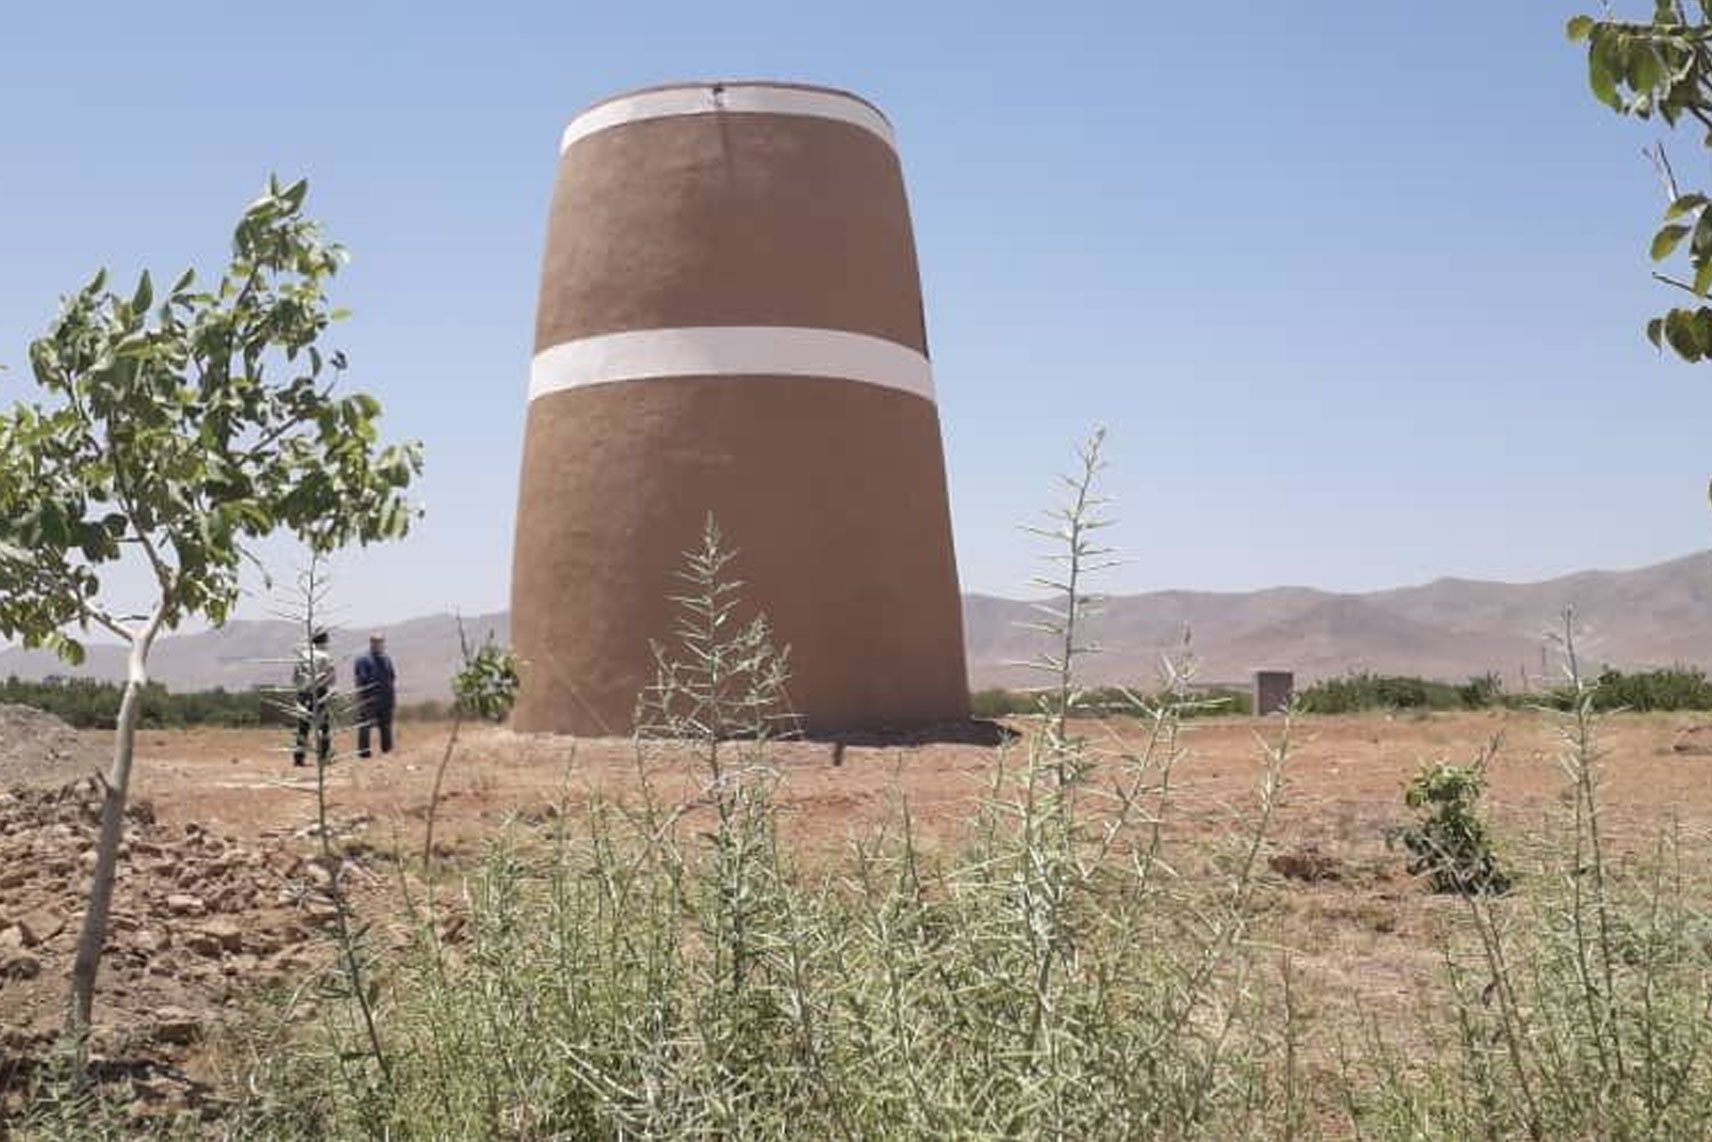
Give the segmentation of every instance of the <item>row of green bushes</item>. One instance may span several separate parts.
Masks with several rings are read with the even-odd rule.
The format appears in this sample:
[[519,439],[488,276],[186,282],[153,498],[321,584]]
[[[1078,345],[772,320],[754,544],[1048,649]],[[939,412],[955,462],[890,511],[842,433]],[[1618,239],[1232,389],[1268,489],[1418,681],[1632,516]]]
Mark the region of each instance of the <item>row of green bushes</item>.
[[[276,687],[175,692],[156,681],[146,686],[140,725],[149,728],[290,726],[292,717],[282,706],[291,696]],[[123,686],[112,681],[54,676],[36,682],[11,677],[0,683],[0,703],[24,705],[43,710],[80,729],[113,729]],[[972,694],[974,716],[988,718],[1040,712],[1037,693],[993,688]],[[1247,714],[1250,709],[1249,694],[1238,690],[1210,690],[1197,695],[1191,713]],[[401,721],[449,720],[452,714],[450,701],[426,700],[399,706],[396,716]],[[1132,699],[1118,686],[1088,690],[1080,705],[1089,711],[1131,709]]]
[[[175,693],[156,681],[145,687],[140,724],[144,728],[178,728],[205,726],[242,728],[291,725],[294,716],[286,709],[292,695],[277,687],[258,687],[242,690],[215,689]],[[123,687],[113,681],[55,676],[35,682],[10,676],[0,683],[0,704],[23,705],[46,711],[78,729],[114,729]],[[400,706],[396,716],[402,720],[436,720],[450,717],[450,702],[427,701]]]
[[1338,714],[1387,709],[1418,710],[1443,710],[1483,708],[1497,704],[1503,692],[1495,677],[1488,675],[1460,685],[1415,677],[1377,674],[1363,671],[1319,681],[1300,690],[1298,695],[1302,710],[1313,713]]
[[[1319,681],[1299,691],[1300,704],[1305,712],[1331,714],[1381,710],[1442,710],[1503,708],[1528,708],[1569,709],[1574,703],[1573,693],[1567,686],[1532,692],[1506,692],[1497,674],[1478,675],[1460,684],[1403,676],[1358,672],[1336,678]],[[1630,673],[1607,667],[1600,674],[1590,696],[1599,711],[1630,710],[1642,712],[1712,709],[1712,680],[1698,667],[1680,665]]]
[[[209,725],[245,727],[289,724],[288,715],[278,704],[280,696],[261,689],[231,691],[221,688],[197,692],[173,693],[160,683],[150,682],[144,691],[140,724],[144,729]],[[0,703],[23,705],[46,711],[79,729],[114,729],[123,688],[119,683],[87,678],[50,677],[39,681],[26,681],[13,676],[0,683]]]
[[[1359,672],[1314,683],[1298,692],[1303,711],[1331,715],[1376,710],[1440,710],[1541,707],[1564,709],[1571,703],[1566,691],[1519,693],[1505,691],[1494,673],[1457,684],[1412,677]],[[174,692],[157,682],[145,688],[141,725],[147,728],[288,726],[292,718],[280,704],[290,698],[275,688]],[[1593,692],[1596,709],[1643,711],[1712,710],[1712,682],[1699,667],[1679,666],[1632,673],[1606,668]],[[112,729],[123,689],[117,682],[57,676],[29,682],[13,676],[0,683],[0,703],[25,705],[48,711],[76,728]],[[974,717],[991,718],[1039,713],[1038,693],[987,687],[970,696]],[[1250,693],[1231,687],[1198,691],[1187,715],[1246,715],[1252,712]],[[1115,686],[1086,690],[1079,705],[1088,712],[1133,710],[1135,692]],[[399,720],[439,720],[451,717],[450,703],[430,700],[400,706]]]
[[[1462,683],[1360,671],[1312,683],[1297,692],[1303,712],[1337,714],[1382,710],[1448,711],[1499,708],[1530,708],[1567,709],[1574,703],[1568,688],[1523,692],[1506,691],[1497,673],[1475,676]],[[1643,712],[1695,710],[1712,710],[1712,680],[1698,667],[1681,665],[1632,673],[1606,667],[1592,692],[1595,708],[1603,712],[1622,709]],[[1040,713],[1039,693],[988,687],[972,694],[972,709],[975,717],[992,718]],[[1189,715],[1246,715],[1252,712],[1251,695],[1243,689],[1220,687],[1198,691]],[[1088,713],[1133,711],[1138,693],[1144,701],[1158,701],[1160,696],[1115,687],[1086,690],[1079,705]]]

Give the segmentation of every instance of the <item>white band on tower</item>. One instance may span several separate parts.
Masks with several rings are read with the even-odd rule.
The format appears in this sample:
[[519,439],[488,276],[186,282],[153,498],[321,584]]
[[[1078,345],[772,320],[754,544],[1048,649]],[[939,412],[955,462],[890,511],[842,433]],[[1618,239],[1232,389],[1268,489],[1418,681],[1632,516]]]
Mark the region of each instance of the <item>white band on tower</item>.
[[935,398],[930,360],[916,350],[882,338],[842,331],[807,328],[738,326],[672,328],[621,332],[574,339],[538,351],[531,364],[529,399],[571,388],[628,381],[719,376],[797,376],[856,381],[908,392],[932,402]]
[[829,90],[752,84],[704,85],[646,91],[598,104],[573,119],[562,135],[561,154],[585,136],[616,126],[656,118],[725,113],[773,114],[823,118],[846,122],[871,132],[895,150],[895,140],[890,124],[875,108],[853,97]]

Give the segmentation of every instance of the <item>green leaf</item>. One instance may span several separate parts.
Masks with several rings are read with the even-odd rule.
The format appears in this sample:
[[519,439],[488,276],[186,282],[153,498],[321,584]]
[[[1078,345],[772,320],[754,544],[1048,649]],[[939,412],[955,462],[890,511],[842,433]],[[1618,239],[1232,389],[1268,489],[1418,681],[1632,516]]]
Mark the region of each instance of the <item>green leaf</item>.
[[1665,318],[1665,337],[1674,351],[1685,360],[1692,362],[1700,360],[1703,355],[1693,314],[1686,309],[1672,309]]
[[1601,102],[1617,111],[1622,112],[1622,103],[1617,93],[1618,76],[1623,67],[1621,36],[1603,29],[1601,34],[1594,36],[1589,51],[1589,83],[1594,96]]
[[1648,322],[1646,333],[1649,340],[1656,349],[1662,350],[1662,343],[1665,321],[1661,318],[1654,318]]
[[1568,39],[1573,42],[1579,42],[1585,40],[1591,33],[1595,25],[1595,21],[1592,17],[1585,15],[1579,15],[1569,20],[1566,29]]
[[1712,257],[1712,211],[1703,211],[1696,222],[1691,241],[1691,251],[1696,260]]
[[38,515],[38,521],[43,541],[54,548],[65,548],[70,540],[69,522],[62,506],[50,499],[41,504]]
[[1690,193],[1680,197],[1670,204],[1665,214],[1665,220],[1670,221],[1680,218],[1694,210],[1707,206],[1708,200],[1705,195],[1697,193]]
[[1712,356],[1712,309],[1702,307],[1695,312],[1694,319],[1697,340],[1702,349],[1702,356]]
[[149,272],[145,269],[142,273],[130,304],[135,311],[141,312],[148,309],[152,305],[153,297],[153,288]]
[[1697,262],[1693,287],[1696,294],[1701,297],[1706,297],[1712,288],[1712,259]]
[[1650,255],[1653,261],[1661,261],[1667,258],[1677,247],[1691,229],[1685,224],[1672,224],[1661,228],[1655,236],[1650,246]]
[[1616,94],[1615,81],[1608,67],[1597,53],[1589,53],[1589,86],[1596,99],[1614,109],[1620,109],[1620,102]]
[[61,659],[73,666],[81,666],[85,660],[85,650],[80,642],[61,632],[56,631],[48,635],[43,641],[43,645]]
[[195,278],[195,268],[186,269],[170,290],[173,295],[181,294],[192,284]]
[[1629,85],[1638,92],[1645,94],[1653,92],[1664,79],[1664,69],[1651,44],[1642,39],[1631,44],[1627,58]]

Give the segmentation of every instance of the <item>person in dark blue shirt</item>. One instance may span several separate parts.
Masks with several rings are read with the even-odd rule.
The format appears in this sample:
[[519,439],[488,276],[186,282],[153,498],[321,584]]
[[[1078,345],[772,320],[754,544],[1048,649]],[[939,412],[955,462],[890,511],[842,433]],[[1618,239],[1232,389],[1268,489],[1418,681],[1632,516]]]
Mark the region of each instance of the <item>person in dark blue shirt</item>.
[[385,639],[379,632],[370,635],[368,652],[356,659],[355,666],[355,680],[358,705],[358,756],[365,759],[371,757],[370,742],[371,728],[378,728],[382,753],[391,753],[393,746],[393,719],[396,702],[396,675],[392,661],[385,651]]

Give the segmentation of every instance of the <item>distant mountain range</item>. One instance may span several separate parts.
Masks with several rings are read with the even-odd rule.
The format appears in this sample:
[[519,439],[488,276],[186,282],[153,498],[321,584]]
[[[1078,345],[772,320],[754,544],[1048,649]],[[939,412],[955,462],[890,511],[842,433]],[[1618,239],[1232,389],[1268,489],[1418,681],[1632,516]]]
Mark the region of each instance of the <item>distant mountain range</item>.
[[[289,679],[295,646],[302,637],[302,626],[282,620],[239,621],[216,630],[160,638],[150,656],[150,677],[174,690],[246,689],[261,683],[281,683]],[[400,677],[401,702],[448,697],[450,680],[460,661],[457,620],[449,615],[434,615],[376,628],[385,634]],[[47,652],[14,647],[0,652],[0,678],[12,675],[32,680],[52,675],[84,676],[120,680],[125,676],[124,652],[118,646],[90,644],[84,665],[72,669]],[[342,682],[349,685],[352,660],[366,649],[369,628],[333,630],[329,647]],[[463,617],[464,628],[472,642],[479,643],[490,630],[501,643],[510,639],[507,612]]]
[[[1181,646],[1186,628],[1201,679],[1239,682],[1256,667],[1276,667],[1310,680],[1360,669],[1454,680],[1495,670],[1510,687],[1538,678],[1543,668],[1555,679],[1561,666],[1546,635],[1561,632],[1564,609],[1574,607],[1579,648],[1585,664],[1636,668],[1684,663],[1712,669],[1712,552],[1704,552],[1637,570],[1584,572],[1537,583],[1515,584],[1444,578],[1419,586],[1350,595],[1292,587],[1237,593],[1170,591],[1111,598],[1090,632],[1103,651],[1087,661],[1090,680],[1145,682],[1158,673],[1162,656]],[[979,682],[1023,683],[1032,672],[1003,664],[1027,657],[1039,638],[1013,626],[1028,605],[973,595],[964,601],[971,672]]]
[[[1084,661],[1088,680],[1147,683],[1157,675],[1162,656],[1182,646],[1186,629],[1202,680],[1239,682],[1255,667],[1289,668],[1306,680],[1362,669],[1455,680],[1494,670],[1513,686],[1558,666],[1541,658],[1547,632],[1560,628],[1564,608],[1575,607],[1585,662],[1630,668],[1685,663],[1712,669],[1712,551],[1636,570],[1584,572],[1539,583],[1511,584],[1444,578],[1425,585],[1352,595],[1293,587],[1244,592],[1165,591],[1109,598],[1088,633],[1103,649]],[[284,678],[297,629],[282,621],[236,621],[220,630],[161,639],[151,657],[151,674],[173,689],[240,688]],[[1018,625],[1036,617],[1031,603],[970,594],[963,603],[971,678],[975,686],[1032,684],[1039,677],[1020,665],[1040,650],[1041,636]],[[383,627],[408,700],[444,697],[458,661],[456,622],[439,614]],[[124,663],[119,648],[96,645],[83,668],[72,670],[45,653],[14,648],[0,652],[0,674],[36,678],[59,673],[121,679]],[[509,638],[509,614],[498,612],[463,619],[471,638]],[[336,633],[332,649],[345,677],[368,632]]]

